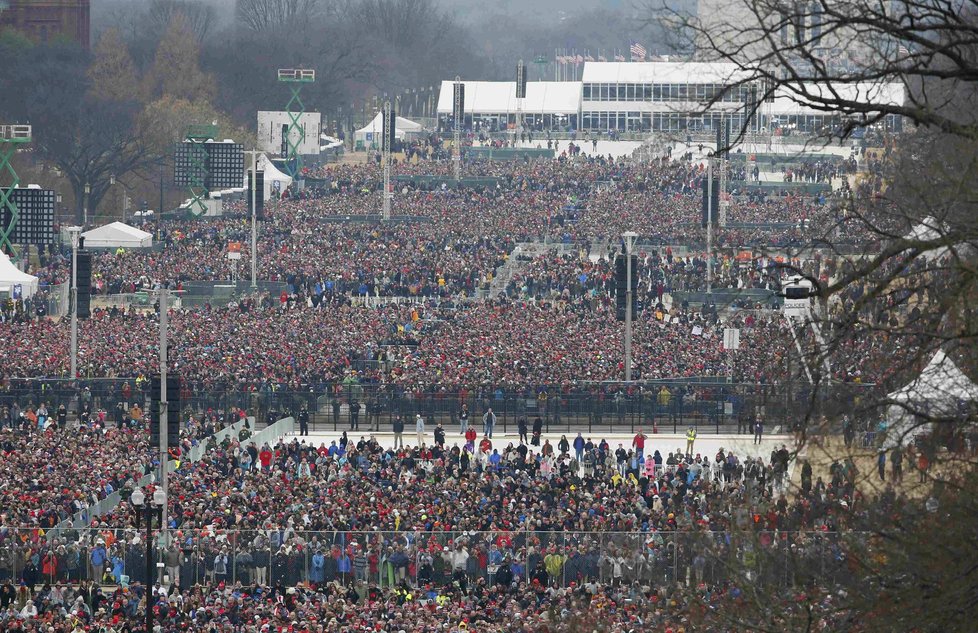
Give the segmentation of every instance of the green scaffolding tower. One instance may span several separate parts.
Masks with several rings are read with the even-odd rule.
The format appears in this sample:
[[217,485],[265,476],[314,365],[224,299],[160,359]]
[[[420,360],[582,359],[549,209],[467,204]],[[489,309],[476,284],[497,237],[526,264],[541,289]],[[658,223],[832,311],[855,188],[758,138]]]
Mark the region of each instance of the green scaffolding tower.
[[195,124],[189,126],[186,138],[189,166],[189,183],[190,203],[187,209],[196,216],[204,215],[207,211],[206,201],[209,197],[209,191],[207,185],[208,165],[208,155],[204,143],[216,138],[218,131],[217,125]]
[[10,239],[19,218],[19,214],[16,204],[12,198],[13,190],[18,186],[20,181],[11,163],[11,159],[18,149],[31,142],[31,125],[0,125],[0,180],[5,173],[9,173],[11,182],[5,186],[0,186],[0,213],[9,217],[5,226],[0,222],[0,250],[6,250],[12,257],[16,255],[16,251]]
[[[305,111],[300,96],[301,87],[305,84],[315,82],[315,70],[309,69],[278,69],[278,81],[290,84],[291,97],[285,109],[290,121],[285,132],[285,142],[287,146],[285,168],[288,175],[295,181],[301,177],[302,165],[300,146],[305,140],[305,132],[300,123],[301,118]],[[314,133],[318,134],[318,130]]]

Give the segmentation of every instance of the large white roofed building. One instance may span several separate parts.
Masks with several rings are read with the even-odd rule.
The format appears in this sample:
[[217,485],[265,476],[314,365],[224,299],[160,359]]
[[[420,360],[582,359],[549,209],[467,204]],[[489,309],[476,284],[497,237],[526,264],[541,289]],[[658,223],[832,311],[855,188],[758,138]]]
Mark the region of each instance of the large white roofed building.
[[[728,121],[732,130],[739,130],[747,113],[754,110],[760,91],[753,83],[733,86],[747,77],[735,64],[722,62],[657,61],[653,62],[585,62],[581,82],[528,82],[527,97],[518,104],[515,82],[465,81],[465,128],[492,131],[510,129],[515,125],[517,110],[521,111],[530,130],[585,130],[595,132],[711,132],[719,128],[721,120]],[[760,105],[750,127],[755,131],[780,126],[811,133],[836,124],[831,113],[822,111],[781,89],[774,100]],[[843,94],[868,102],[903,102],[904,87],[894,84],[866,85],[839,86]],[[449,122],[453,109],[453,81],[443,81],[436,110],[444,123]],[[899,129],[898,122],[886,121],[890,129]]]
[[[490,128],[503,129],[515,124],[517,111],[521,111],[530,129],[551,129],[557,127],[569,127],[577,130],[577,119],[580,109],[581,82],[527,82],[527,97],[520,102],[516,99],[516,82],[462,81],[465,87],[464,110],[468,123],[481,122]],[[450,116],[453,111],[453,81],[442,81],[437,110],[440,117]]]

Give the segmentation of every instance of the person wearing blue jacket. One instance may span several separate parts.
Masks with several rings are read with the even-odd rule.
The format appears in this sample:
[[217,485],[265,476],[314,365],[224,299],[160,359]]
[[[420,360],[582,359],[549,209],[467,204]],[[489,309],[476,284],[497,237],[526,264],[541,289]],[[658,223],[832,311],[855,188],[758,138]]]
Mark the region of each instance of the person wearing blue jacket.
[[310,580],[312,583],[319,584],[323,582],[325,577],[325,557],[322,550],[317,550],[311,559]]
[[573,445],[576,455],[577,462],[581,462],[584,453],[585,445],[585,441],[580,432],[578,434],[573,443]]

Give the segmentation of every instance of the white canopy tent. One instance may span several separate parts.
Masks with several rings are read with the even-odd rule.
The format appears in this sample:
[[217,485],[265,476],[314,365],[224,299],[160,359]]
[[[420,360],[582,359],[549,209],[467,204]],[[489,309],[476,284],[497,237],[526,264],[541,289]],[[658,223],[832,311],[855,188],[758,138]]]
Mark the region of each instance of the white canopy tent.
[[[947,228],[943,223],[931,216],[929,216],[913,227],[903,239],[910,240],[928,241],[940,239],[947,232]],[[939,259],[948,252],[948,248],[944,246],[931,249],[921,255],[929,262]]]
[[929,430],[930,423],[921,423],[915,419],[914,411],[934,417],[952,417],[958,414],[960,404],[964,402],[978,402],[978,386],[962,372],[943,350],[939,350],[923,370],[918,377],[902,388],[889,394],[888,398],[892,403],[888,416],[887,444],[893,446],[909,441],[914,433]]
[[[378,142],[383,130],[382,112],[378,112],[374,119],[364,127],[355,132],[355,142],[374,143]],[[423,129],[422,125],[408,119],[398,116],[395,125],[395,138],[401,140],[417,135],[422,133]]]
[[116,221],[80,234],[84,239],[86,248],[147,248],[153,245],[152,234],[121,222]]
[[[265,200],[277,199],[292,183],[292,178],[277,168],[265,153],[258,156],[258,169],[263,171],[264,187]],[[247,172],[245,178],[245,190],[247,190]]]
[[21,298],[26,299],[31,297],[37,292],[38,286],[38,278],[21,271],[12,263],[6,254],[0,251],[0,292],[12,293],[15,286],[19,285],[21,292]]

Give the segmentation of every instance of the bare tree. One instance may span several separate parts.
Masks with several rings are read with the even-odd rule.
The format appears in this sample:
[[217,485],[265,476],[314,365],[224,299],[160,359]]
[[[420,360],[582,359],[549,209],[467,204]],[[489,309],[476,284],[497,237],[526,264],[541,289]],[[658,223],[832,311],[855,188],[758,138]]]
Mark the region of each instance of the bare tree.
[[[694,51],[699,59],[730,62],[738,69],[730,84],[759,86],[760,98],[750,107],[754,110],[776,94],[839,116],[844,121],[839,133],[844,136],[859,128],[874,124],[891,115],[904,117],[910,122],[968,138],[978,138],[978,95],[975,90],[978,79],[978,7],[974,2],[955,0],[819,0],[790,2],[783,0],[736,0],[720,3],[714,0],[702,0],[696,17],[677,10],[671,14],[673,29],[684,41],[682,47]],[[888,83],[900,84],[905,90],[905,99],[895,99],[885,90]]]
[[236,9],[236,16],[240,24],[250,30],[260,33],[267,32],[304,24],[322,17],[325,12],[325,3],[320,0],[237,0]]
[[154,39],[158,41],[168,29],[176,16],[181,16],[189,29],[195,36],[198,42],[202,42],[211,32],[215,25],[215,17],[213,8],[200,0],[152,0],[146,16],[146,27],[155,35]]

